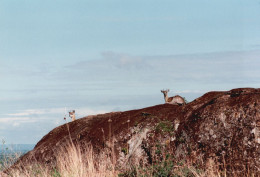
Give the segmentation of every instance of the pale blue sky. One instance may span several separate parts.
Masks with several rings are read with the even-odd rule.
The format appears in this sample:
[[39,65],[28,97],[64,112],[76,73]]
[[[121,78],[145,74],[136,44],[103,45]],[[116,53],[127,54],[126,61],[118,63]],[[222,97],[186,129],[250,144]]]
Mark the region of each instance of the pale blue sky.
[[170,88],[170,95],[179,94],[185,97],[190,101],[208,91],[215,90],[227,90],[239,87],[260,87],[260,0],[210,0],[181,0],[177,1],[173,0],[133,0],[129,1],[115,0],[79,0],[75,1],[61,0],[0,0],[0,78],[1,82],[0,95],[0,139],[4,139],[8,143],[37,143],[41,137],[57,126],[63,124],[64,108],[75,109],[78,117],[93,114],[111,111],[120,111],[145,107],[163,103],[163,96],[159,89]]

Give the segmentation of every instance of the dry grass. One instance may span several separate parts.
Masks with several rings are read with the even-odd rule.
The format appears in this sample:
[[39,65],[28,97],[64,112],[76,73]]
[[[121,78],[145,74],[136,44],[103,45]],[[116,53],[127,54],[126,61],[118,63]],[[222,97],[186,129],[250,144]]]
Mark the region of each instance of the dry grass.
[[106,153],[102,153],[98,155],[94,154],[92,145],[87,145],[86,151],[82,152],[78,145],[70,144],[69,146],[60,150],[57,155],[57,170],[61,176],[68,177],[66,176],[75,177],[93,177],[116,176],[117,174],[113,165],[111,159]]
[[[8,176],[17,177],[108,177],[119,176],[120,172],[115,170],[115,167],[112,162],[112,159],[109,152],[98,154],[98,155],[93,152],[93,147],[90,145],[86,145],[86,149],[84,151],[78,146],[74,144],[70,143],[68,145],[63,147],[56,153],[57,163],[55,169],[51,169],[46,166],[38,164],[22,165],[17,169],[10,171]],[[154,169],[154,167],[150,166],[145,167],[135,166],[134,170],[126,172],[121,172],[120,176],[161,176],[158,174],[164,174],[168,177],[167,173],[164,173],[166,169],[170,170],[170,176],[181,176],[208,177],[216,177],[237,176],[235,173],[230,175],[226,173],[226,170],[219,170],[218,165],[213,161],[215,160],[210,160],[207,164],[206,170],[199,170],[193,166],[186,164],[179,165],[175,164],[169,168],[169,166],[162,166],[163,168]],[[258,176],[257,174],[251,173],[247,173],[246,177],[247,176]],[[4,176],[0,171],[0,177]],[[165,162],[161,163],[165,165]],[[160,170],[162,171],[155,171]]]
[[9,173],[10,176],[15,177],[108,177],[117,176],[117,172],[114,170],[114,166],[110,165],[112,164],[110,158],[106,154],[102,154],[96,155],[94,154],[92,146],[88,145],[85,151],[83,153],[79,147],[79,146],[70,143],[67,146],[60,148],[59,152],[57,152],[56,156],[57,160],[56,169],[51,169],[46,166],[41,164],[21,165],[16,169],[11,170]]

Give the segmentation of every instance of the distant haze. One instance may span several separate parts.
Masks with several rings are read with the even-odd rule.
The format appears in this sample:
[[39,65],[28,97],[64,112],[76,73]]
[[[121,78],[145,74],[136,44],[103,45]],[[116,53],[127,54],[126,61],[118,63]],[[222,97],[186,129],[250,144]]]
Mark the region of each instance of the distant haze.
[[21,153],[22,154],[27,152],[33,149],[35,145],[36,144],[4,144],[6,145],[1,145],[1,151],[0,155],[2,154],[6,155],[10,153],[12,154],[13,153],[19,153],[17,154]]

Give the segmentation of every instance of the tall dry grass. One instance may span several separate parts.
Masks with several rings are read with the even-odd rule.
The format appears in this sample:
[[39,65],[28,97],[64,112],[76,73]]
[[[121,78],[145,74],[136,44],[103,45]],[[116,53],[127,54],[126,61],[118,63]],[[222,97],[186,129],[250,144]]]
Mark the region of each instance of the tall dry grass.
[[56,154],[57,163],[55,168],[51,169],[47,166],[42,164],[32,163],[34,164],[25,165],[21,164],[18,168],[10,170],[8,173],[9,176],[16,177],[110,177],[117,176],[117,172],[116,172],[114,167],[111,162],[111,158],[105,153],[102,153],[98,155],[94,154],[92,146],[88,145],[84,151],[82,152],[81,148],[77,145],[71,143],[66,146],[62,147]]
[[[115,166],[113,162],[113,158],[111,156],[111,152],[103,152],[100,154],[95,154],[91,145],[87,145],[84,151],[77,145],[70,143],[65,146],[61,147],[56,154],[57,163],[56,168],[52,169],[45,165],[34,163],[28,165],[22,164],[17,168],[9,171],[8,175],[3,174],[0,172],[1,177],[9,176],[16,177],[112,177],[117,176],[126,177],[143,176],[154,176],[152,177],[161,176],[178,176],[183,177],[187,176],[202,177],[221,177],[234,176],[239,177],[240,175],[233,173],[227,173],[225,169],[220,170],[218,164],[212,159],[208,162],[206,166],[206,170],[201,170],[189,164],[185,163],[181,164],[175,163],[170,163],[173,161],[168,161],[165,159],[161,162],[159,162],[153,166],[132,166],[132,171],[122,171],[120,172],[115,170]],[[244,176],[253,177],[259,176],[258,174],[251,171],[244,173],[243,177]]]
[[91,145],[87,145],[86,149],[82,152],[82,151],[78,145],[70,144],[69,145],[69,146],[62,148],[59,153],[58,151],[57,160],[57,170],[61,176],[68,177],[66,176],[77,177],[104,177],[104,176],[108,177],[117,176],[117,173],[110,157],[108,153],[102,153],[98,154],[98,155],[93,152],[93,148]]

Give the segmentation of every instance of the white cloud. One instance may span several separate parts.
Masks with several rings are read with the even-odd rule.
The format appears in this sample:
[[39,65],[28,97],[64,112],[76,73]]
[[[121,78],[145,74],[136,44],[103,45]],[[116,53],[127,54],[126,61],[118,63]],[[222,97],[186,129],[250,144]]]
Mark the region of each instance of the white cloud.
[[80,117],[83,117],[89,115],[93,115],[106,113],[109,111],[103,110],[95,110],[87,108],[81,108],[78,110],[76,110],[76,114]]
[[33,120],[32,120],[28,117],[22,117],[24,118],[18,117],[7,117],[9,118],[5,117],[4,118],[0,118],[0,122],[3,123],[8,123],[12,124],[12,123],[17,121],[22,122],[33,122]]
[[32,124],[38,121],[35,119],[33,119],[29,117],[1,117],[0,120],[1,127],[0,129],[4,130],[4,129],[8,130],[12,127],[20,127],[21,125],[28,124]]
[[[57,125],[60,121],[58,120],[63,118],[62,117],[65,113],[67,117],[68,116],[68,112],[72,110],[73,110],[73,108],[53,108],[49,109],[45,108],[47,109],[27,109],[17,113],[14,113],[4,114],[8,116],[9,117],[0,117],[0,122],[5,123],[11,123],[15,122],[26,123],[35,122],[40,120],[44,120],[48,121],[53,120]],[[103,110],[96,110],[84,107],[80,107],[75,109],[77,117],[80,118],[89,115],[93,115],[100,114],[108,112],[109,111]]]
[[202,94],[206,92],[204,89],[204,91],[202,90],[184,90],[182,91],[176,91],[174,92],[178,94],[185,93],[191,93]]
[[16,127],[20,126],[20,123],[19,122],[15,122],[14,121],[13,126]]
[[[181,55],[157,56],[134,56],[127,54],[108,52],[102,53],[102,59],[98,60],[77,62],[73,66],[73,68],[77,68],[77,70],[71,70],[67,76],[65,72],[61,73],[61,74],[71,80],[84,83],[85,80],[92,83],[100,82],[104,85],[105,82],[108,87],[116,81],[117,84],[135,83],[136,86],[145,83],[156,85],[168,82],[180,85],[191,85],[191,83],[198,85],[216,84],[223,84],[223,85],[232,83],[241,84],[245,83],[249,77],[256,80],[257,74],[260,74],[260,72],[257,68],[260,66],[259,57],[260,51],[243,51],[241,52],[227,52]],[[254,73],[250,74],[253,68]],[[70,65],[68,68],[72,68]]]
[[119,69],[142,69],[150,67],[149,63],[141,56],[134,56],[127,54],[111,52],[106,52],[102,53],[103,61],[106,62],[108,62],[115,66]]
[[28,109],[21,111],[23,112],[11,113],[5,115],[12,116],[22,116],[20,117],[25,116],[39,115],[48,114],[55,114],[64,112],[64,108],[53,108],[49,109]]

